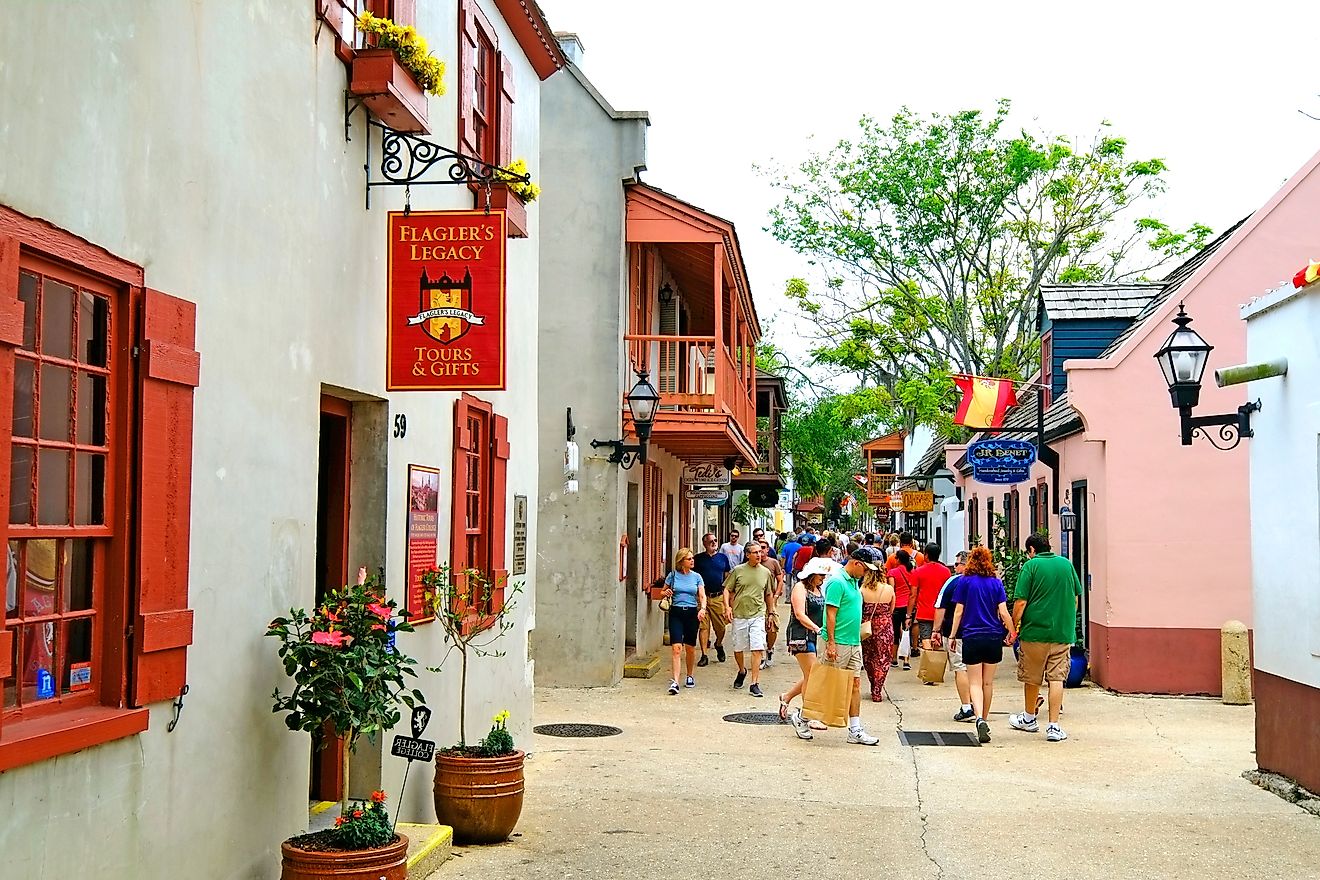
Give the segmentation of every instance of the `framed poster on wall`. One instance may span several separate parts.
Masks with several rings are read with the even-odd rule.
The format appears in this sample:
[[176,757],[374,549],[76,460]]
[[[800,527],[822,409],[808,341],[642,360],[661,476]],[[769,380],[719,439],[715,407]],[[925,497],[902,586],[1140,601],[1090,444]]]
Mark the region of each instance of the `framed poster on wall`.
[[428,623],[435,619],[423,585],[422,575],[438,562],[438,550],[439,469],[409,464],[408,469],[407,561],[408,585],[405,601],[405,608],[413,625]]

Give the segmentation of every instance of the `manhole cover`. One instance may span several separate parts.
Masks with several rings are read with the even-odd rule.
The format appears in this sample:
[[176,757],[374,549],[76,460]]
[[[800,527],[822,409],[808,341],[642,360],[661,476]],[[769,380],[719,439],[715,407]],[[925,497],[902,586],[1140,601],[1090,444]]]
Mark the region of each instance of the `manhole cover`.
[[898,734],[902,745],[911,747],[920,746],[956,746],[963,747],[980,745],[977,735],[964,732],[938,731],[903,731]]
[[549,736],[582,738],[611,736],[621,734],[622,730],[617,727],[595,724],[565,723],[536,726],[533,733]]
[[783,723],[778,714],[773,712],[746,712],[742,713],[735,713],[723,716],[723,720],[727,722],[758,725],[777,725]]

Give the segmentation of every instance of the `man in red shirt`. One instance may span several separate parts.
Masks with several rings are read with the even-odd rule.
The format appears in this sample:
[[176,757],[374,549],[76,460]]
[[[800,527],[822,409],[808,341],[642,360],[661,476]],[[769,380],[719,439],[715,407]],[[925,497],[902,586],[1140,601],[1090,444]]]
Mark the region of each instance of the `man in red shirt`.
[[909,604],[908,620],[912,622],[914,644],[919,644],[922,649],[929,648],[933,630],[936,600],[941,589],[952,575],[951,571],[939,561],[941,550],[938,544],[930,543],[924,547],[925,563],[918,566],[911,574],[912,589]]

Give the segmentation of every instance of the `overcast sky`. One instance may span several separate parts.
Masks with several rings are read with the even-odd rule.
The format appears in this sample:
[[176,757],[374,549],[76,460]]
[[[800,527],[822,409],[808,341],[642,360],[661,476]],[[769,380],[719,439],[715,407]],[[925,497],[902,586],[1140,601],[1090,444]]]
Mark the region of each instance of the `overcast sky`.
[[1320,43],[1316,35],[1316,3],[1267,0],[1229,5],[1154,0],[1110,2],[1096,0],[896,3],[831,0],[747,2],[742,0],[539,0],[553,29],[576,32],[585,46],[581,68],[615,108],[650,112],[646,180],[736,224],[763,328],[788,350],[800,351],[781,305],[785,279],[809,273],[804,260],[763,232],[775,195],[752,165],[796,164],[814,147],[823,150],[853,131],[863,113],[887,119],[904,104],[920,112],[992,109],[998,97],[1013,99],[1015,124],[1089,140],[1104,119],[1129,142],[1129,158],[1161,157],[1171,166],[1160,215],[1176,225],[1202,221],[1218,232],[1259,206],[1320,147],[1320,125],[1298,110],[1320,116]]

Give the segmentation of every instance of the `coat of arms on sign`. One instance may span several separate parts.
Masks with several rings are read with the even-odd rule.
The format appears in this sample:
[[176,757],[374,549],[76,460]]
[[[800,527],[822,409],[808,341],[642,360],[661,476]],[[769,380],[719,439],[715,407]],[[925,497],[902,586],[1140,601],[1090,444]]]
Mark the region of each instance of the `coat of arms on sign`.
[[467,270],[462,281],[450,278],[447,273],[432,282],[424,267],[419,280],[420,302],[420,312],[407,320],[409,325],[421,325],[424,332],[433,339],[443,344],[448,344],[464,336],[472,326],[483,326],[485,318],[472,313],[472,280],[471,271]]

